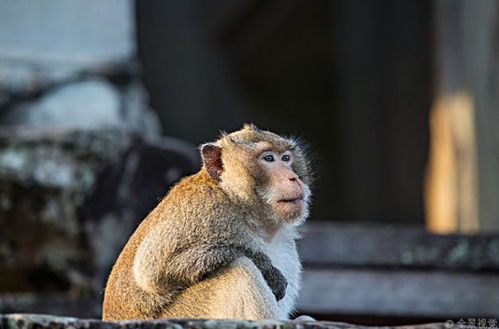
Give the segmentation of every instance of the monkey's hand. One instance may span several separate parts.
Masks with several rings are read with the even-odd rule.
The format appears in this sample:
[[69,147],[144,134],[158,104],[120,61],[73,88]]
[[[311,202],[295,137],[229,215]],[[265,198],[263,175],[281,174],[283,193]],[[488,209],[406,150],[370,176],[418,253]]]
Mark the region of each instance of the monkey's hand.
[[277,301],[281,300],[285,296],[286,290],[288,284],[286,279],[283,275],[278,269],[273,266],[262,272],[263,276],[269,286]]
[[267,255],[262,252],[258,252],[248,250],[244,253],[251,259],[260,271],[261,273],[275,297],[277,301],[281,300],[285,296],[287,285],[288,284],[286,279],[279,269],[273,266],[271,260]]

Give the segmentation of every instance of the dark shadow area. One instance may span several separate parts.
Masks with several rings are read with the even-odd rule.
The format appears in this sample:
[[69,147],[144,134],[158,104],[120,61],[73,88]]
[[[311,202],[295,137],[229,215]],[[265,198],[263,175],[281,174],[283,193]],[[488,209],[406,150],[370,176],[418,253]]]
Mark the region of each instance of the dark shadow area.
[[423,180],[428,150],[428,120],[431,80],[431,1],[406,2],[386,1],[374,3],[362,1],[275,1],[221,1],[208,5],[200,1],[167,2],[161,1],[137,2],[138,55],[143,65],[143,80],[150,93],[151,106],[159,112],[164,133],[185,139],[197,144],[213,138],[219,129],[231,130],[246,122],[253,122],[266,129],[299,136],[308,141],[317,157],[316,168],[318,175],[312,218],[361,221],[379,221],[397,223],[423,223]]

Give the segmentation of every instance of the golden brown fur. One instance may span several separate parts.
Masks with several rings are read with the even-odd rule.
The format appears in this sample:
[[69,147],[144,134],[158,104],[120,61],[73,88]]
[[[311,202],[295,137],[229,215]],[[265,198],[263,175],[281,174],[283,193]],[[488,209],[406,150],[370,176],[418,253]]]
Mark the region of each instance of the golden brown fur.
[[[275,268],[266,252],[273,252],[272,239],[277,234],[291,249],[293,281],[299,279],[299,264],[294,245],[295,236],[293,225],[307,217],[308,185],[310,179],[308,165],[299,145],[292,141],[269,132],[264,132],[251,125],[229,135],[224,135],[215,143],[205,145],[202,150],[204,166],[198,173],[183,179],[177,184],[139,226],[126,245],[115,263],[106,286],[103,307],[103,320],[146,319],[169,317],[238,318],[256,319],[286,317],[291,309],[299,282],[295,282],[286,290],[287,281],[279,269]],[[279,186],[278,179],[273,179],[271,170],[264,171],[256,159],[259,153],[267,149],[273,152],[293,152],[294,159],[290,168],[281,167],[278,175],[297,175],[299,183],[294,178],[280,189],[269,187],[269,182]],[[265,200],[268,195],[288,198],[290,184],[296,184],[298,191],[305,191],[305,201],[283,202],[273,205]],[[286,305],[279,308],[280,301],[283,297]]]

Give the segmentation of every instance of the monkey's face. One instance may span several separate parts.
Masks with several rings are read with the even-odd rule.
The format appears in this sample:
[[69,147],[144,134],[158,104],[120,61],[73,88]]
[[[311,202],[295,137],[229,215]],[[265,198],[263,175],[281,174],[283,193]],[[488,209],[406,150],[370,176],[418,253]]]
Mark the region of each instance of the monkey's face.
[[290,150],[281,151],[279,150],[268,149],[258,153],[256,160],[262,173],[264,178],[257,189],[260,198],[273,212],[273,218],[280,222],[287,223],[294,223],[303,221],[308,215],[308,204],[310,196],[310,188],[305,184],[294,170],[294,165],[296,161],[296,156],[294,152]]
[[308,215],[308,206],[311,192],[308,185],[311,179],[308,162],[296,141],[288,139],[267,131],[260,130],[254,126],[246,126],[242,129],[224,136],[216,142],[203,145],[201,152],[204,165],[209,175],[229,194],[237,198],[247,209],[249,213],[257,214],[260,219],[266,221],[265,224],[274,226],[284,224],[298,224],[305,220]]

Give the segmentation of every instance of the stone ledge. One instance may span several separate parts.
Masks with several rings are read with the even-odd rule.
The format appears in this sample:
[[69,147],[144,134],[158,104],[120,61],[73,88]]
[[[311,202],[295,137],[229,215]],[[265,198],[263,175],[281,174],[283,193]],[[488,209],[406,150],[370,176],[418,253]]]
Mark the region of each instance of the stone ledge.
[[370,223],[351,223],[311,220],[304,226],[303,238],[298,243],[300,254],[306,266],[313,267],[328,267],[332,266],[370,268],[391,268],[417,270],[438,270],[497,274],[499,269],[499,235],[491,233],[487,234],[466,235],[462,234],[439,235],[426,232],[422,226],[391,225]]
[[326,322],[322,321],[312,322],[277,321],[269,320],[260,321],[232,320],[201,320],[177,319],[146,321],[130,321],[108,322],[92,319],[80,319],[78,318],[36,314],[0,314],[0,329],[116,329],[120,328],[125,329],[320,329],[324,328],[331,329],[375,328],[424,329],[448,329],[444,323],[436,323],[406,326],[386,327],[376,327],[355,325],[346,323],[336,322]]

